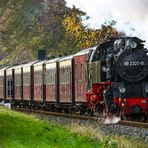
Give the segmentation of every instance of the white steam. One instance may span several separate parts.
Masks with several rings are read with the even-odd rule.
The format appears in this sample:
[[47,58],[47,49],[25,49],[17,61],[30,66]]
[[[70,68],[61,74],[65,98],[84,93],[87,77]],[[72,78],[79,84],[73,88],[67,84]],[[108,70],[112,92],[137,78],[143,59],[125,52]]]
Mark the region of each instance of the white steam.
[[86,14],[91,17],[90,18],[89,20],[84,23],[86,23],[90,25],[90,27],[97,28],[101,27],[99,26],[101,25],[108,20],[113,20],[117,21],[117,22],[116,26],[118,30],[123,31],[128,35],[131,36],[137,36],[145,40],[147,40],[146,41],[148,45],[148,0],[93,0],[89,1],[83,0],[66,0],[67,4],[67,6],[72,7],[72,5],[74,5],[81,10],[88,13]]

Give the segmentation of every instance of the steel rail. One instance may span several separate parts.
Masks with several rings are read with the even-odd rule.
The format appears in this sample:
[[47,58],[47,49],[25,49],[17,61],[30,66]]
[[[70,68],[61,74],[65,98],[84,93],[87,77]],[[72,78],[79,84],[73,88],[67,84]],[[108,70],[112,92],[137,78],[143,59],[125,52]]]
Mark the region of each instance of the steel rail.
[[[83,120],[98,121],[98,123],[104,124],[103,123],[103,116],[86,116],[82,115],[70,114],[62,113],[52,112],[40,110],[25,109],[23,108],[16,108],[12,110],[28,113],[35,114],[49,115],[60,116],[68,118],[80,119]],[[148,123],[141,122],[129,121],[122,120],[120,121],[116,124],[122,125],[136,127],[144,128],[148,129]]]
[[130,121],[122,120],[118,122],[118,124],[123,125],[135,127],[146,128],[148,129],[148,123],[140,122]]

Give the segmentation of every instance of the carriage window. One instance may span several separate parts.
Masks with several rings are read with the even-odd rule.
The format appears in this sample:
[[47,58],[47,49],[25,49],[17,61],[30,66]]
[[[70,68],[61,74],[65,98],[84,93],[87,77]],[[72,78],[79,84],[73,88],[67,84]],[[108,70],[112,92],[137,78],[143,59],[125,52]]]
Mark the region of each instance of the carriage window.
[[79,64],[75,63],[75,80],[77,80],[77,79],[78,75],[77,77],[78,69],[78,65]]
[[15,85],[17,86],[21,86],[21,74],[16,74],[15,77]]
[[8,97],[13,97],[13,88],[14,90],[13,86],[13,82],[10,78],[10,80],[8,80],[7,85],[7,91]]
[[63,66],[65,67],[61,67],[60,72],[61,70],[60,75],[60,83],[63,84],[69,84],[71,80],[71,67],[69,66]]
[[83,63],[80,63],[79,66],[79,78],[78,76],[79,81],[82,81],[83,73]]
[[68,70],[67,76],[68,80],[67,83],[69,84],[71,81],[71,67],[69,65]]
[[30,84],[30,73],[23,73],[23,85],[25,86],[29,86]]
[[39,85],[43,84],[42,83],[42,71],[35,71],[34,74],[34,84]]
[[46,69],[46,82],[45,80],[46,85],[49,84],[50,81],[49,77],[50,79],[50,74],[49,69]]
[[49,85],[54,84],[55,84],[55,78],[56,80],[55,76],[56,74],[56,70],[57,69],[54,68],[46,70],[46,79],[45,83]]
[[0,78],[0,86],[3,86],[4,82],[4,77],[2,75]]
[[52,84],[55,84],[55,69],[52,69]]
[[79,64],[82,66],[80,66],[81,70],[80,79],[82,82],[83,78],[83,73],[84,75],[83,70],[83,63]]

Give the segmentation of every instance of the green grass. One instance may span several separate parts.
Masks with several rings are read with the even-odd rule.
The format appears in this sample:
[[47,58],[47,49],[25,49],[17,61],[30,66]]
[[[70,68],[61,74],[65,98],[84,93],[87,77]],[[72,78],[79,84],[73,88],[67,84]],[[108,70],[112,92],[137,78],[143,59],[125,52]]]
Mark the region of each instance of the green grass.
[[90,127],[81,126],[74,124],[63,126],[58,125],[58,124],[40,120],[33,116],[28,116],[21,113],[16,113],[18,112],[8,110],[1,107],[0,108],[0,148],[110,148],[123,147],[140,146],[144,146],[146,145],[142,145],[137,142],[130,141],[124,138],[118,136],[116,137],[106,137],[102,134],[95,130]]
[[[42,121],[32,116],[29,116],[2,108],[0,106],[0,148],[93,148],[104,147],[104,143],[84,135],[85,136],[76,134],[78,133],[73,133],[68,130],[65,128],[53,123],[49,123],[45,121]],[[115,143],[107,145],[110,147],[114,147],[116,145],[114,144]]]

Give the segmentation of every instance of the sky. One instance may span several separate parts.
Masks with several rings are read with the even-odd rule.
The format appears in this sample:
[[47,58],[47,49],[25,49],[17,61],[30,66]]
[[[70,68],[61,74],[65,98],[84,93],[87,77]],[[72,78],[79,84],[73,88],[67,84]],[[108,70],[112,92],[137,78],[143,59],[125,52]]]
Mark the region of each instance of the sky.
[[67,5],[68,7],[72,7],[74,5],[81,10],[87,13],[87,14],[90,18],[89,20],[84,22],[84,24],[85,24],[92,28],[99,28],[104,22],[108,21],[113,20],[117,21],[116,26],[117,30],[125,32],[127,35],[128,36],[135,36],[139,37],[144,40],[146,40],[146,45],[148,48],[148,0],[66,0]]

